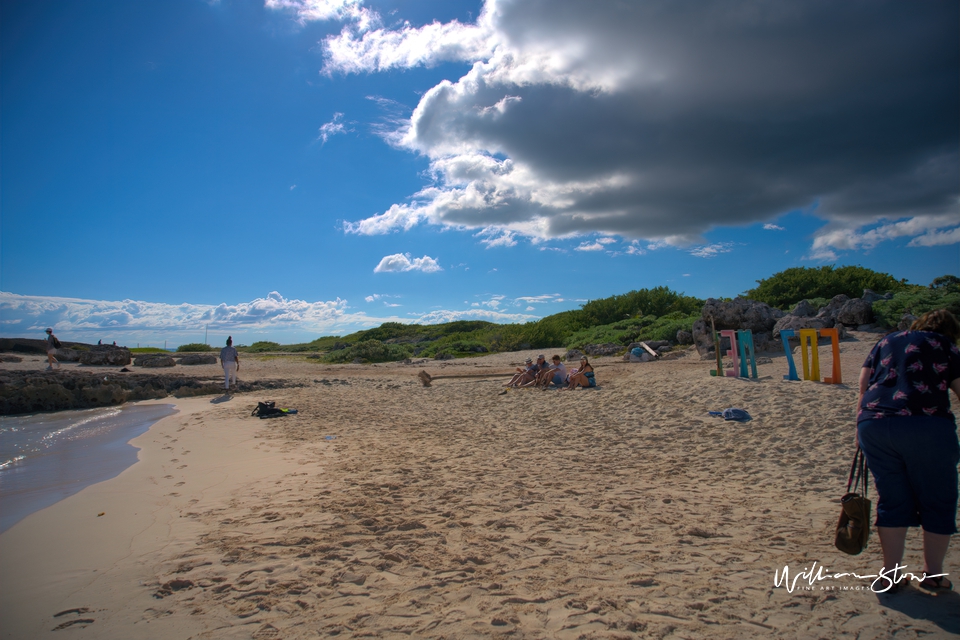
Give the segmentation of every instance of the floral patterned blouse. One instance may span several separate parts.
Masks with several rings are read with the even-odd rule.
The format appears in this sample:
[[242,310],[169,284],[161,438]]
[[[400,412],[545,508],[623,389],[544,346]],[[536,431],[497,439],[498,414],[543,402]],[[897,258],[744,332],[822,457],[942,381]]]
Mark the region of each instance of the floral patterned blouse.
[[954,421],[950,406],[949,390],[951,382],[960,377],[960,350],[942,334],[924,331],[902,331],[887,335],[876,344],[862,367],[870,370],[868,387],[862,398],[857,421],[905,416],[930,416],[947,418]]

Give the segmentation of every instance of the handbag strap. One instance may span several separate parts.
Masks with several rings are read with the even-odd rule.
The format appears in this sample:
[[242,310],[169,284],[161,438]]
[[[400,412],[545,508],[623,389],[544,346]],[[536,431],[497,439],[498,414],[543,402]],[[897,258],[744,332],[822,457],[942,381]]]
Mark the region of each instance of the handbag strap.
[[847,485],[847,493],[851,493],[851,489],[855,492],[860,492],[863,497],[867,497],[867,493],[868,483],[866,469],[865,455],[859,444],[852,462]]

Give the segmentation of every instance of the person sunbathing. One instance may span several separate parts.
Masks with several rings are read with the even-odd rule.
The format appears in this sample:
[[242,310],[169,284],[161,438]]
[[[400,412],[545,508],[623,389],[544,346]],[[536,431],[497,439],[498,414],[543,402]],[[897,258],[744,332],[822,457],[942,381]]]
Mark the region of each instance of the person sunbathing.
[[575,389],[579,386],[586,388],[591,387],[596,387],[596,382],[593,368],[590,364],[586,356],[580,358],[580,367],[572,372],[569,377],[566,390],[570,390]]

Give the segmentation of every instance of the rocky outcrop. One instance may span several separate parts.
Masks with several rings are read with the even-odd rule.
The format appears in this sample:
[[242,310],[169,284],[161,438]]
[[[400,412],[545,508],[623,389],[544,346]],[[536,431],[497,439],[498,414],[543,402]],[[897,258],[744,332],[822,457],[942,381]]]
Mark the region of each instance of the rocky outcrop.
[[781,330],[793,330],[798,331],[802,329],[821,329],[826,328],[823,320],[815,317],[807,317],[792,315],[787,315],[777,321],[772,332],[773,337],[780,340],[780,334]]
[[676,342],[680,345],[690,345],[694,343],[693,335],[691,331],[679,330],[676,335]]
[[618,354],[624,349],[623,345],[615,343],[606,343],[602,344],[592,344],[584,346],[584,351],[590,356],[609,356]]
[[77,350],[65,347],[56,350],[55,357],[59,362],[76,362],[80,360],[80,354],[83,352]]
[[811,303],[806,300],[801,300],[794,308],[789,315],[800,317],[812,317],[817,315],[818,310]]
[[861,298],[871,304],[879,300],[888,300],[892,298],[894,293],[888,292],[882,295],[876,293],[869,289],[864,289]]
[[14,355],[10,355],[0,354],[0,362],[18,363],[22,362],[22,358]]
[[917,316],[908,313],[904,313],[901,317],[900,321],[898,322],[897,329],[901,331],[909,330],[913,323],[918,319]]
[[[784,316],[783,312],[764,303],[741,298],[730,301],[721,301],[710,298],[704,306],[701,318],[694,323],[692,333],[694,342],[701,357],[708,357],[714,350],[714,341],[711,331],[711,318],[717,331],[728,329],[751,330],[756,351],[763,351],[770,347],[772,331],[778,320]],[[728,349],[728,341],[724,339],[721,350]]]
[[136,366],[151,368],[172,367],[176,365],[176,361],[170,356],[159,354],[144,354],[139,356],[135,359],[133,364]]
[[132,360],[131,353],[127,348],[104,345],[97,345],[90,347],[89,351],[80,352],[80,364],[100,366],[104,365],[115,366],[124,366],[131,363]]
[[858,326],[872,323],[874,316],[872,309],[871,303],[861,298],[857,298],[846,301],[837,313],[836,322],[849,326]]
[[[223,393],[222,380],[205,380],[177,375],[140,374],[124,373],[84,372],[74,368],[73,370],[48,372],[0,370],[0,415],[88,408],[120,404],[124,402],[172,396],[183,397],[198,395],[217,395]],[[265,380],[261,381],[239,381],[238,390],[244,392],[303,386],[302,383],[283,380]]]
[[198,365],[217,364],[218,358],[213,355],[191,354],[182,357],[179,361],[179,365],[185,365],[189,366]]

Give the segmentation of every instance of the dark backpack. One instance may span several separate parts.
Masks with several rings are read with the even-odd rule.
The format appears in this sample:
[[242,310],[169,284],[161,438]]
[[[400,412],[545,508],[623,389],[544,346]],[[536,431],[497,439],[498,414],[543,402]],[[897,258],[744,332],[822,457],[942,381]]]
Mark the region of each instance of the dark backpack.
[[60,349],[62,346],[62,344],[56,336],[54,334],[53,339],[53,345],[56,349]]
[[284,411],[275,407],[275,401],[268,401],[266,402],[258,402],[258,406],[253,411],[250,415],[259,417],[262,419],[287,415]]

